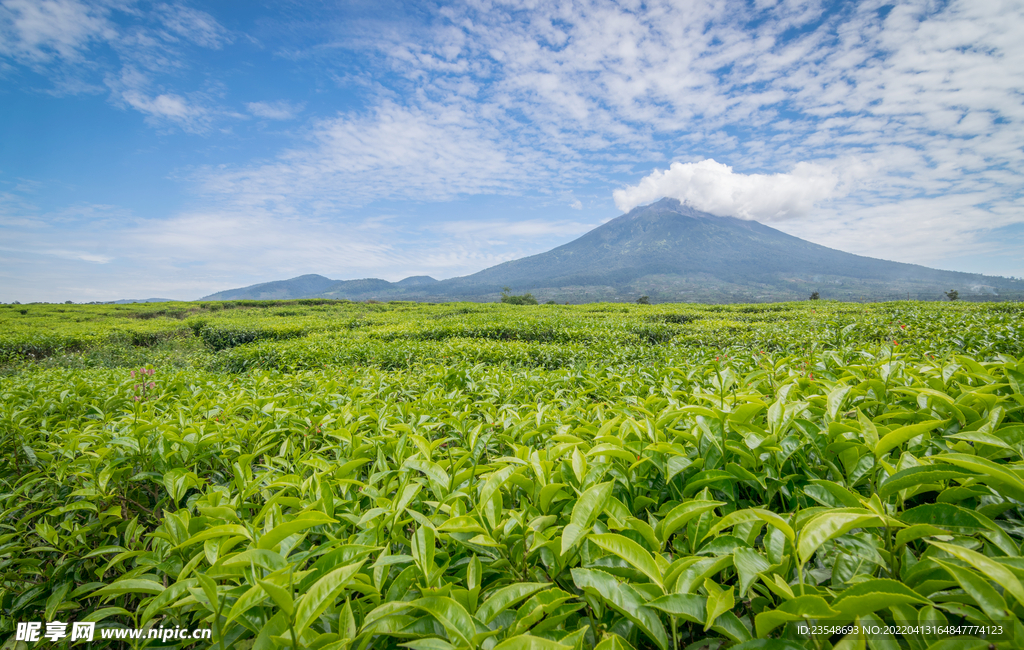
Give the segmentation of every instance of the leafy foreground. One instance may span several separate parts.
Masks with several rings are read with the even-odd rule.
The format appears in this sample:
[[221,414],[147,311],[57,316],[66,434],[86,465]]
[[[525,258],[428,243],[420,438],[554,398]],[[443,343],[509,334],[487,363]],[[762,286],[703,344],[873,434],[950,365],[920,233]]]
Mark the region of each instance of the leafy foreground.
[[[4,465],[0,470],[0,632],[12,648],[17,621],[96,621],[99,627],[211,628],[216,648],[583,650],[698,648],[1016,648],[1024,644],[1024,522],[1024,369],[1019,312],[992,306],[840,306],[824,303],[717,310],[685,306],[580,308],[492,306],[328,306],[339,313],[256,314],[142,319],[138,332],[181,331],[188,355],[167,355],[140,338],[127,353],[99,354],[135,336],[130,328],[111,327],[112,337],[49,350],[46,361],[19,361],[0,381]],[[8,331],[9,358],[27,356],[25,342],[80,335],[68,324]],[[149,356],[167,362],[142,371],[117,364]],[[832,628],[852,624],[878,627],[870,634],[831,634]],[[798,630],[808,620],[828,629],[815,637]],[[998,635],[963,626],[997,626]]]

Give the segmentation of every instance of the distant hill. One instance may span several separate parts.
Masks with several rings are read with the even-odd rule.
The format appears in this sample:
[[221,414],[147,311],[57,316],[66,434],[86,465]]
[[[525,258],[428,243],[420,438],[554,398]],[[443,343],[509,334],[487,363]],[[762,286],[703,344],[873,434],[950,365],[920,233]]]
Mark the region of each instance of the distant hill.
[[[1024,282],[998,277],[947,271],[854,255],[809,242],[753,221],[711,215],[691,208],[674,199],[666,199],[637,208],[564,245],[547,252],[494,266],[471,275],[440,281],[422,275],[395,283],[377,279],[334,281],[313,275],[214,294],[209,299],[326,297],[359,300],[456,300],[485,301],[498,299],[504,286],[516,293],[530,292],[541,301],[576,302],[633,300],[644,294],[654,301],[725,302],[754,302],[805,299],[815,290],[826,300],[942,299],[944,290],[956,289],[963,298],[998,300],[1008,294],[1024,298]],[[317,279],[306,289],[305,278]]]
[[279,300],[331,296],[340,292],[349,295],[359,295],[384,293],[398,295],[409,288],[419,293],[424,287],[438,283],[436,279],[429,276],[413,276],[394,283],[380,279],[365,279],[341,281],[314,274],[309,274],[286,280],[258,284],[243,288],[228,290],[206,296],[201,300]]
[[272,299],[289,299],[307,297],[320,293],[337,282],[323,276],[314,274],[309,274],[286,280],[258,284],[243,288],[224,291],[207,296],[203,300]]
[[429,276],[413,276],[404,279],[396,283],[397,285],[406,287],[411,286],[420,286],[436,284],[439,281]]

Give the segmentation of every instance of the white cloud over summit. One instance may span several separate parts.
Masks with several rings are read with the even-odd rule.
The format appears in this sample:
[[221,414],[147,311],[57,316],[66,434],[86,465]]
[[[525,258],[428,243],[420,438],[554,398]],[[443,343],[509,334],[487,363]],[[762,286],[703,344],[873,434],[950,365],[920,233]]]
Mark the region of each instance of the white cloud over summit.
[[615,205],[624,213],[639,205],[651,203],[663,197],[675,198],[696,209],[720,216],[730,216],[765,222],[776,221],[806,216],[821,202],[837,195],[838,177],[829,167],[804,162],[798,163],[791,172],[774,174],[738,174],[729,166],[710,159],[694,163],[673,163],[668,170],[653,172],[636,185],[613,191]]

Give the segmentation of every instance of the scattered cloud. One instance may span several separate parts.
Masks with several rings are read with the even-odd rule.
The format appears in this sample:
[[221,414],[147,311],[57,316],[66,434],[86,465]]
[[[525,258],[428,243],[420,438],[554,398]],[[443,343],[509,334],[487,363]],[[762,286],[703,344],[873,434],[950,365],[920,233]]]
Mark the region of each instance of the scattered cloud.
[[246,103],[246,106],[249,112],[253,115],[260,118],[276,120],[290,120],[295,118],[305,108],[305,103],[301,102],[297,103],[282,100],[282,101],[267,102],[263,101]]
[[165,220],[142,220],[123,234],[124,242],[130,250],[145,251],[148,259],[176,266],[189,264],[201,260],[204,271],[219,274],[235,271],[250,276],[259,276],[267,267],[298,274],[304,268],[317,267],[326,272],[337,268],[340,260],[348,272],[386,266],[392,246],[361,235],[356,230],[337,223],[302,217],[280,219],[264,211],[188,211]]
[[83,2],[79,0],[0,0],[0,66],[5,58],[48,76],[53,85],[47,92],[56,95],[109,92],[111,103],[118,107],[133,109],[145,115],[148,122],[156,126],[174,125],[192,133],[208,132],[214,116],[230,115],[229,111],[211,109],[208,97],[196,90],[185,91],[168,89],[168,83],[181,84],[180,74],[191,65],[185,46],[190,44],[206,49],[218,49],[231,40],[227,31],[208,13],[178,4],[158,4],[151,8],[135,6],[136,2]]
[[612,193],[619,210],[670,195],[712,212],[768,221],[818,218],[831,208],[829,223],[848,223],[854,231],[862,210],[885,206],[920,207],[946,214],[957,237],[971,241],[978,226],[953,209],[915,199],[954,193],[982,200],[978,212],[1011,205],[1024,183],[1024,130],[1014,127],[1024,119],[1020,95],[1024,70],[1007,64],[1024,56],[1023,43],[1012,35],[1024,27],[1020,0],[1001,5],[954,0],[942,5],[915,0],[881,12],[882,2],[834,3],[767,2],[749,6],[651,1],[638,11],[601,0],[585,0],[572,7],[538,2],[526,10],[453,2],[416,28],[362,24],[331,49],[384,61],[391,74],[377,74],[364,90],[372,108],[347,111],[312,124],[307,145],[290,149],[271,162],[204,171],[203,192],[293,210],[302,203],[325,209],[389,198],[442,201],[462,194],[556,192],[583,184],[627,187]]
[[[540,3],[524,13],[468,3],[450,6],[431,38],[382,44],[380,49],[417,89],[408,99],[449,96],[454,79],[470,79],[479,86],[478,99],[504,130],[516,133],[516,145],[540,155],[548,168],[580,165],[596,178],[632,176],[631,186],[613,195],[620,210],[663,195],[676,195],[722,213],[767,220],[824,217],[823,201],[832,209],[822,228],[842,222],[869,241],[875,239],[857,216],[871,209],[903,215],[909,223],[942,221],[955,240],[978,241],[977,235],[1005,220],[986,218],[993,211],[1010,215],[1024,188],[1023,69],[1011,62],[1024,59],[1024,4],[1017,0],[998,3],[909,1],[882,12],[883,3],[764,3],[754,6],[649,1],[641,11],[597,0],[567,7]],[[678,163],[663,172],[650,172],[659,156],[672,161],[712,158],[748,172],[741,174],[711,163]],[[906,243],[942,251],[936,240],[906,232]],[[961,198],[977,201],[969,218],[958,206]],[[948,195],[962,197],[947,202],[926,200]]]
[[160,19],[160,23],[163,29],[178,37],[183,38],[205,48],[218,49],[223,45],[231,41],[226,29],[208,13],[178,4],[163,4],[156,7],[156,12]]
[[553,221],[536,219],[514,221],[504,220],[469,220],[444,222],[438,225],[437,230],[459,236],[483,236],[489,238],[522,237],[527,238],[546,236],[567,236],[580,235],[593,228],[598,224],[567,221]]
[[86,251],[79,251],[55,249],[37,251],[38,253],[73,260],[79,260],[99,264],[106,264],[112,261],[114,258],[104,255],[97,254]]
[[209,130],[211,119],[211,111],[198,101],[184,97],[178,94],[153,90],[149,76],[132,68],[124,68],[118,78],[107,79],[107,85],[111,91],[111,99],[117,104],[130,107],[145,115],[147,122],[157,126],[173,124],[188,132],[201,133]]
[[517,148],[512,140],[479,116],[472,107],[446,106],[445,110],[410,108],[387,102],[366,113],[349,113],[314,122],[306,137],[309,145],[283,152],[276,160],[256,165],[217,169],[203,168],[195,176],[201,192],[210,198],[252,206],[275,207],[287,215],[301,208],[320,213],[344,207],[358,206],[383,198],[441,201],[465,194],[514,193],[547,173],[537,155]]
[[30,249],[14,248],[6,246],[0,246],[0,250],[9,253],[18,253],[24,255],[38,255],[51,256],[68,260],[72,260],[88,262],[99,264],[107,264],[115,258],[87,251],[75,250],[53,249]]
[[[997,247],[992,232],[1024,223],[1024,71],[1024,1],[930,0],[839,2],[757,0],[753,3],[585,0],[518,4],[459,1],[401,16],[342,18],[320,3],[304,3],[301,20],[290,11],[268,8],[250,34],[226,29],[215,16],[181,2],[151,5],[125,0],[0,0],[0,75],[48,78],[53,95],[106,92],[113,107],[138,113],[159,130],[202,134],[209,144],[200,154],[178,152],[181,167],[169,173],[192,191],[189,206],[164,220],[121,217],[96,228],[56,232],[44,213],[21,207],[0,213],[11,256],[38,250],[69,252],[32,256],[114,272],[140,258],[196,293],[262,279],[261,273],[405,274],[469,272],[578,233],[621,210],[671,195],[706,211],[766,221],[795,235],[862,254],[927,264],[959,254],[981,256]],[[263,120],[297,120],[277,141],[247,142],[224,126],[234,105],[254,96],[234,48],[251,44],[295,76],[261,80],[259,95],[285,98],[244,103],[247,113]],[[486,195],[545,201],[543,214],[446,216],[428,205]],[[401,201],[406,219],[371,223],[370,205]],[[317,106],[335,106],[336,113],[317,113],[283,87],[318,93]],[[152,286],[172,286],[155,273]]]
[[0,54],[31,66],[37,66],[58,59],[66,61],[81,61],[83,53],[92,43],[113,38],[117,32],[107,18],[106,8],[102,5],[88,4],[74,0],[3,0],[0,4]]

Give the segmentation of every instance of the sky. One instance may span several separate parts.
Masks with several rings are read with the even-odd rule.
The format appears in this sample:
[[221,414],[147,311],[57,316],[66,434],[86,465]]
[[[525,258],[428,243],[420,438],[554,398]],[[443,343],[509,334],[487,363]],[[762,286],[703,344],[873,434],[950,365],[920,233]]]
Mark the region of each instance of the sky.
[[377,0],[150,2],[127,0],[0,0],[0,301],[78,302],[155,297],[192,300],[222,290],[313,273],[336,279],[460,276],[561,245],[634,207],[672,196],[711,214],[752,219],[820,244],[858,254],[945,269],[1018,277],[1024,270],[1024,0],[826,2],[811,0],[404,2]]

